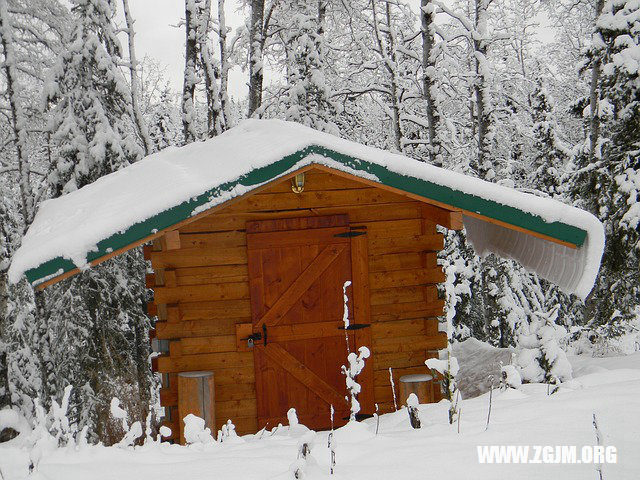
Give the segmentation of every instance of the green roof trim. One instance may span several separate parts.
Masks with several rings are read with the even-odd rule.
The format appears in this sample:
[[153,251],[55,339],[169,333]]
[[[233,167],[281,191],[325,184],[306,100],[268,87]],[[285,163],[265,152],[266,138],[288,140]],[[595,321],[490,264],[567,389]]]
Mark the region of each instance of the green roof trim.
[[[339,153],[330,149],[312,145],[261,168],[256,169],[232,181],[226,182],[180,204],[133,225],[123,232],[118,232],[99,242],[96,250],[89,252],[87,262],[93,261],[191,217],[197,209],[239,185],[250,187],[271,181],[287,173],[298,163],[311,154],[317,154],[337,162],[355,171],[360,171],[375,176],[381,184],[449,205],[456,208],[469,211],[565,242],[580,246],[584,243],[587,234],[585,230],[560,222],[547,223],[539,216],[505,205],[428,181],[400,174],[380,165]],[[30,283],[40,283],[77,268],[71,260],[59,256],[34,268],[27,270],[25,274]]]

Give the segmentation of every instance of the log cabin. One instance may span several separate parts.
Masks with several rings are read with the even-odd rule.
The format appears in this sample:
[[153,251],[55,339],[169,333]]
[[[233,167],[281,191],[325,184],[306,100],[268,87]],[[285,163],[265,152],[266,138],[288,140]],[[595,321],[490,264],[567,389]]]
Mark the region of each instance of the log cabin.
[[[68,195],[43,203],[10,267],[10,281],[18,281],[23,275],[40,289],[142,244],[151,269],[145,280],[155,297],[147,312],[157,319],[152,336],[160,355],[153,359],[153,370],[162,374],[161,401],[175,440],[182,438],[183,416],[195,412],[206,418],[214,433],[230,418],[241,435],[286,422],[287,409],[295,407],[301,422],[316,430],[329,427],[329,408],[334,407],[336,426],[346,422],[349,409],[342,367],[348,352],[366,345],[372,353],[357,381],[363,386],[359,398],[363,415],[393,411],[399,376],[426,373],[425,361],[447,346],[447,334],[438,326],[446,305],[437,288],[446,279],[437,257],[444,247],[444,229],[464,230],[478,255],[492,253],[521,262],[525,267],[569,292],[585,298],[595,282],[604,243],[603,227],[591,214],[547,198],[534,196],[343,139],[296,124],[274,120],[248,120],[217,138],[159,152]],[[187,381],[207,371],[205,387]],[[433,388],[429,401],[440,400],[439,388]],[[394,392],[390,371],[396,379]]]

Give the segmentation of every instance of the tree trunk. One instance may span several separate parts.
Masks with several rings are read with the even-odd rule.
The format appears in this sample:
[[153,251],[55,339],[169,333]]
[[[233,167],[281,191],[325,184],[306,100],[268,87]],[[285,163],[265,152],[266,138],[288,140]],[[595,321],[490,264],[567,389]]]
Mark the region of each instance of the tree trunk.
[[24,229],[25,233],[32,220],[34,207],[30,176],[30,166],[26,152],[27,136],[25,119],[23,114],[21,101],[19,97],[20,88],[17,73],[12,31],[6,1],[0,1],[0,42],[2,46],[5,58],[3,66],[6,78],[6,95],[9,101],[11,127],[13,131],[17,160],[19,180],[19,187]]
[[231,115],[228,94],[228,73],[230,69],[227,46],[227,35],[226,18],[224,10],[225,6],[225,0],[218,0],[218,12],[219,34],[220,60],[221,67],[220,70],[220,95],[223,120],[224,125],[227,129],[231,127]]
[[[590,110],[589,133],[589,159],[590,163],[594,161],[598,147],[600,132],[599,101],[600,88],[601,62],[600,57],[595,57],[593,62],[591,78],[590,93]],[[596,11],[595,19],[596,23],[602,12],[604,5],[604,0],[596,0],[595,7]]]
[[429,153],[430,163],[437,166],[442,166],[441,151],[441,147],[437,132],[439,120],[439,113],[433,97],[433,90],[435,87],[435,61],[432,57],[432,53],[434,42],[435,9],[429,0],[421,0],[421,9],[420,13],[421,21],[422,49],[423,79],[423,94],[426,102],[428,127],[428,136],[430,144]]
[[397,151],[402,152],[402,140],[403,136],[400,121],[399,82],[397,75],[396,50],[395,41],[395,34],[392,21],[390,3],[385,2],[385,12],[386,22],[384,27],[387,32],[387,44],[383,41],[377,16],[376,0],[371,0],[374,33],[384,65],[389,75],[389,85],[391,109],[391,116],[394,146]]
[[[263,73],[263,51],[265,30],[264,25],[264,14],[265,0],[251,0],[251,13],[249,57],[249,108],[248,113],[249,117],[253,116],[255,112],[259,109],[262,103]],[[260,111],[256,115],[261,116]]]
[[491,163],[489,155],[489,147],[487,135],[490,127],[490,119],[488,110],[485,72],[487,49],[486,38],[487,32],[486,28],[487,16],[487,9],[488,5],[487,0],[475,0],[475,29],[480,37],[474,37],[473,43],[475,62],[475,77],[474,88],[476,103],[477,140],[478,150],[475,165],[472,165],[475,172],[479,177],[486,180],[490,180],[489,175],[491,168]]
[[197,140],[197,135],[195,123],[195,90],[198,82],[197,65],[198,54],[197,41],[197,19],[195,13],[190,9],[189,0],[185,0],[185,20],[186,40],[185,63],[182,100],[182,116],[184,139],[184,144],[192,143]]
[[129,64],[131,87],[133,118],[136,126],[137,132],[142,142],[145,156],[153,152],[153,144],[149,135],[148,129],[140,110],[140,91],[139,80],[137,74],[137,70],[138,64],[135,49],[135,44],[134,39],[135,35],[134,26],[134,20],[131,15],[129,7],[128,0],[122,0],[125,19],[127,29],[129,56]]
[[210,30],[211,0],[204,0],[204,5],[201,7],[196,6],[196,15],[198,16],[197,27],[198,48],[200,52],[200,58],[204,73],[206,92],[207,105],[208,137],[213,137],[220,134],[224,129],[222,122],[222,108],[220,100],[220,93],[217,83],[220,75],[215,65],[208,41],[208,35]]

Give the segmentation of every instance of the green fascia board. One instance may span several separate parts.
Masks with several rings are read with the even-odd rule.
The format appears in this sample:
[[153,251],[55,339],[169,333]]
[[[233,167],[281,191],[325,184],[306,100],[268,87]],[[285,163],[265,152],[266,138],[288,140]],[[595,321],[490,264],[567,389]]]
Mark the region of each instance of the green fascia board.
[[[469,211],[565,242],[580,246],[585,242],[587,232],[577,227],[560,222],[547,223],[539,216],[499,203],[428,181],[394,172],[383,166],[336,152],[323,147],[312,145],[263,167],[254,170],[232,181],[226,182],[200,195],[133,225],[123,232],[118,232],[99,242],[96,250],[89,252],[87,256],[87,262],[93,261],[191,217],[196,209],[214,200],[222,194],[239,185],[250,187],[271,181],[287,173],[299,162],[311,154],[318,154],[341,164],[355,171],[360,171],[375,176],[381,184],[446,204],[459,209]],[[52,278],[76,268],[72,261],[61,257],[57,257],[25,272],[27,279],[32,283],[41,282],[45,279]]]

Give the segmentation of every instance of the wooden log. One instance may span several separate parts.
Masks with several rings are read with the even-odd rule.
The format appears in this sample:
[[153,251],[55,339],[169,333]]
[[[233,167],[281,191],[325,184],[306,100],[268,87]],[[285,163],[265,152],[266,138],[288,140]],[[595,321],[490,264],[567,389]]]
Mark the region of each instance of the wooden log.
[[251,316],[250,303],[249,299],[240,299],[184,303],[180,304],[181,319],[184,321],[197,320],[221,320],[231,318],[243,318]]
[[160,391],[160,402],[163,407],[173,406],[178,404],[178,394],[177,389],[161,388]]
[[151,317],[156,316],[157,314],[157,304],[154,302],[147,302],[147,315]]
[[427,269],[422,268],[409,270],[401,270],[389,272],[378,272],[370,274],[370,283],[372,289],[377,290],[388,288],[435,284],[444,282],[446,278],[442,268],[438,267],[437,268]]
[[[328,173],[313,171],[305,172],[305,184],[304,191],[309,192],[314,191],[339,190],[365,188],[369,188],[369,186],[357,181],[345,178]],[[291,181],[285,181],[277,184],[265,190],[263,193],[291,193]]]
[[421,217],[420,202],[408,201],[403,203],[391,203],[378,205],[374,208],[368,205],[356,205],[333,207],[320,207],[312,209],[303,209],[291,211],[271,212],[226,212],[222,210],[214,215],[205,216],[198,220],[181,228],[181,233],[220,232],[244,229],[248,221],[291,218],[314,216],[326,216],[340,214],[348,214],[351,223],[371,222],[407,219],[417,219]]
[[166,232],[162,238],[162,242],[163,250],[177,250],[181,248],[180,232],[177,229]]
[[198,372],[183,372],[178,375],[178,410],[179,416],[178,421],[180,428],[180,440],[181,444],[185,444],[184,430],[184,419],[187,415],[192,414],[205,420],[205,427],[209,428],[214,432],[216,424],[215,417],[216,406],[215,397],[214,376],[213,372],[207,371],[200,371]]
[[346,213],[339,215],[312,216],[289,218],[282,218],[253,221],[247,221],[246,226],[247,234],[264,233],[280,232],[284,231],[333,228],[338,227],[345,227],[349,225],[349,217]]
[[422,209],[422,217],[451,230],[462,230],[463,224],[462,212],[459,210],[451,210],[428,204],[423,204]]
[[248,282],[248,272],[247,265],[218,265],[216,266],[208,266],[184,268],[180,268],[176,270],[177,280],[177,284],[181,286],[190,285],[197,285],[223,283],[244,282]]
[[376,354],[408,352],[414,352],[424,350],[433,350],[446,348],[447,342],[446,334],[442,334],[433,336],[421,336],[396,337],[386,338],[375,338],[373,342],[373,349]]
[[235,204],[225,208],[225,212],[289,210],[322,207],[331,207],[351,205],[372,205],[397,202],[407,202],[405,197],[376,188],[363,188],[362,189],[304,192],[297,194],[292,192],[284,193],[263,193],[250,196]]
[[181,351],[183,355],[199,354],[204,353],[231,352],[235,352],[237,349],[235,335],[224,335],[222,336],[196,337],[188,338],[182,338],[180,341]]
[[156,252],[151,252],[151,262],[154,269],[175,268],[206,266],[246,264],[247,262],[246,247],[228,247],[230,248],[210,249],[205,249],[195,248]]
[[426,324],[426,320],[422,318],[414,318],[414,319],[391,321],[372,323],[372,336],[377,339],[413,336],[425,336],[427,331]]
[[437,299],[430,302],[423,300],[413,302],[384,304],[372,306],[372,321],[377,322],[393,322],[397,320],[410,319],[429,317],[435,317],[443,315],[445,303],[444,299]]
[[414,374],[412,375],[404,375],[399,378],[399,388],[400,396],[399,400],[401,404],[406,404],[407,397],[412,393],[416,395],[420,404],[431,403],[434,401],[434,391],[433,376],[426,374]]
[[204,320],[185,320],[176,323],[164,322],[156,322],[156,334],[159,339],[174,339],[196,337],[201,337],[223,335],[233,335],[235,331],[235,324],[249,322],[251,318],[225,318],[227,319]]
[[230,352],[228,353],[213,353],[207,354],[185,355],[174,358],[169,356],[162,356],[156,357],[157,363],[157,371],[163,373],[173,373],[189,371],[210,370],[217,372],[220,369],[227,369],[249,367],[253,368],[253,354],[250,352]]
[[370,254],[374,255],[432,251],[435,252],[442,250],[444,246],[444,238],[442,234],[435,234],[431,235],[416,235],[397,237],[379,237],[371,240],[369,247]]
[[397,303],[403,303],[423,301],[431,302],[437,300],[437,287],[435,285],[426,287],[420,286],[398,287],[388,288],[380,290],[371,290],[371,299],[372,311],[374,306],[381,305],[385,305]]
[[371,256],[369,258],[369,269],[370,273],[377,272],[385,272],[409,269],[422,268],[426,265],[423,260],[425,255],[433,257],[434,265],[437,258],[436,254],[432,252],[426,254],[416,253],[407,253]]
[[388,370],[388,368],[398,369],[402,369],[410,367],[420,366],[424,367],[424,363],[426,359],[426,354],[425,350],[417,350],[419,351],[392,353],[379,353],[374,356],[374,370]]
[[249,287],[247,283],[243,282],[235,282],[233,283],[228,283],[180,286],[172,288],[168,287],[159,287],[154,290],[154,298],[157,303],[182,303],[204,301],[217,301],[243,299],[249,299]]
[[216,381],[216,402],[224,402],[232,400],[239,400],[252,398],[256,399],[256,388],[254,383],[248,383],[222,384]]
[[198,233],[181,233],[181,243],[183,248],[229,248],[233,247],[246,246],[246,234],[244,231],[236,230],[231,231]]
[[368,232],[370,242],[383,238],[399,237],[408,236],[420,235],[422,230],[421,219],[402,219],[400,220],[394,220],[356,223],[352,221],[352,227],[366,227]]

